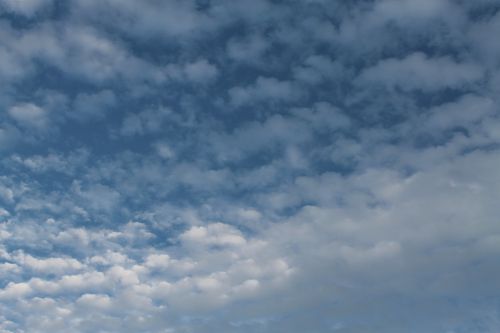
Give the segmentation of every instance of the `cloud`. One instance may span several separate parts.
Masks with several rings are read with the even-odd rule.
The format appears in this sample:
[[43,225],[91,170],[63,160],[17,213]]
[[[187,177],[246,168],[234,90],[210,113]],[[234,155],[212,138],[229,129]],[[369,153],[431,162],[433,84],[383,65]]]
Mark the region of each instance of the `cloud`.
[[[442,89],[458,89],[465,88],[469,85],[478,81],[483,77],[483,73],[480,67],[474,64],[462,63],[456,63],[452,59],[447,57],[433,58],[428,58],[425,54],[417,52],[410,55],[402,59],[386,59],[381,61],[374,66],[363,71],[359,77],[359,81],[363,83],[374,84],[381,84],[390,89],[399,88],[405,91],[421,90],[430,92]],[[411,76],[412,80],[408,80]]]
[[275,1],[130,0],[18,1],[0,1],[0,187],[0,331],[5,332],[288,332],[499,332],[498,311],[498,218],[500,119],[498,115],[500,75],[494,32],[498,30],[499,4],[490,0],[464,2],[447,0]]
[[254,84],[244,87],[234,87],[229,90],[230,101],[235,106],[241,106],[246,104],[270,101],[282,101],[284,102],[300,98],[300,91],[289,81],[281,81],[275,78],[259,77]]
[[206,227],[202,226],[198,227],[192,227],[180,236],[180,239],[188,243],[188,244],[199,245],[230,246],[232,245],[236,246],[245,244],[245,240],[239,232],[230,226],[219,223],[209,225]]
[[25,74],[26,70],[23,63],[21,59],[17,58],[15,54],[7,49],[2,48],[0,51],[0,74],[3,80],[15,79],[21,77]]
[[375,5],[374,14],[385,20],[392,20],[390,19],[403,20],[413,19],[416,20],[438,18],[442,12],[446,10],[450,10],[452,7],[452,3],[447,0],[439,0],[435,1],[427,0],[422,1],[410,0],[397,1],[391,0],[386,0],[384,1],[380,1]]
[[175,64],[170,64],[166,66],[165,70],[166,76],[174,80],[182,82],[185,81],[197,84],[207,84],[215,80],[219,73],[217,67],[209,62],[205,59],[198,59],[198,60],[181,65]]
[[205,60],[200,60],[186,65],[184,69],[185,74],[187,78],[191,81],[203,83],[204,82],[213,80],[217,76],[218,72],[216,67]]
[[112,303],[110,297],[106,295],[90,294],[85,294],[81,296],[81,297],[77,299],[76,303],[81,306],[90,308],[91,309],[109,309],[112,305]]
[[309,57],[305,60],[304,65],[294,69],[294,76],[298,81],[302,81],[311,84],[318,84],[325,80],[335,79],[343,74],[343,68],[341,64],[335,62],[328,58],[324,56],[318,55],[314,55]]
[[[78,8],[80,15],[120,30],[132,36],[139,37],[154,35],[164,37],[176,37],[185,36],[198,31],[204,27],[209,27],[213,24],[209,18],[201,12],[197,11],[195,2],[191,2],[182,3],[175,1],[170,1],[162,3],[149,2],[139,5],[133,1],[117,1],[113,0],[101,1],[76,1],[75,7]],[[118,14],[117,18],[110,19],[105,16],[94,14],[103,11],[112,11]],[[118,20],[120,16],[126,19],[124,21]]]
[[3,124],[0,128],[0,149],[3,150],[7,150],[14,147],[17,142],[21,140],[21,134],[19,130],[15,127],[9,124]]
[[82,188],[79,183],[75,182],[73,185],[74,192],[86,203],[90,209],[98,211],[110,212],[115,208],[118,203],[120,199],[120,194],[116,191],[109,187],[101,184],[94,184],[86,188]]
[[263,55],[270,46],[268,41],[262,36],[254,34],[245,39],[233,39],[228,42],[226,47],[228,56],[232,59],[246,63],[258,63]]
[[120,132],[122,135],[127,136],[143,135],[157,132],[161,130],[163,123],[167,120],[169,115],[171,114],[171,110],[167,108],[162,107],[155,110],[145,110],[138,113],[131,113],[126,116],[121,127]]
[[48,124],[48,116],[45,110],[34,104],[30,103],[22,103],[24,104],[19,104],[12,107],[8,110],[8,114],[20,125],[24,127],[39,129],[44,129]]
[[39,11],[52,5],[52,0],[27,0],[23,1],[9,0],[3,0],[0,2],[0,6],[4,7],[7,10],[17,14],[29,17],[36,15]]
[[70,112],[69,116],[77,119],[81,121],[87,121],[93,119],[97,119],[97,120],[105,118],[107,113],[111,111],[116,104],[116,98],[113,92],[108,90],[104,90],[93,94],[81,93],[77,95],[73,103],[73,108]]
[[10,283],[1,291],[0,292],[0,299],[13,299],[24,296],[30,293],[31,291],[31,287],[26,283]]
[[497,12],[497,14],[473,26],[469,33],[471,41],[475,46],[474,52],[477,52],[480,58],[490,64],[494,66],[498,65],[498,55],[500,50],[495,43],[492,44],[490,38],[491,35],[485,32],[488,32],[494,33],[500,29],[500,16]]
[[440,131],[460,127],[473,131],[474,130],[473,126],[479,122],[484,121],[494,114],[494,103],[491,99],[472,95],[464,95],[457,101],[438,106],[430,110],[431,114],[425,124],[433,131]]

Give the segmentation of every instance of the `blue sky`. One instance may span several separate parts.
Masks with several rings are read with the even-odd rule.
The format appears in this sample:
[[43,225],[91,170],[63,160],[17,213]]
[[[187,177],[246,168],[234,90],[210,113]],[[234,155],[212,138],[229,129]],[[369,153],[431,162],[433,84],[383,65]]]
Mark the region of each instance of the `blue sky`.
[[0,0],[0,333],[76,332],[190,333],[213,332],[272,333],[483,333],[500,331],[500,172],[500,43],[500,1],[496,0],[263,0],[241,1],[217,0]]

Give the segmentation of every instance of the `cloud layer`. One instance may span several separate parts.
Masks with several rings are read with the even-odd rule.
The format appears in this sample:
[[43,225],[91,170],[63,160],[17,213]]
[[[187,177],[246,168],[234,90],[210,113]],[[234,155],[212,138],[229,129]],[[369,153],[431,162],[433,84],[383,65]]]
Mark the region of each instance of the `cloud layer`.
[[270,1],[178,0],[159,1],[103,0],[0,0],[0,293],[0,329],[1,333],[44,332],[153,332],[157,333],[246,332],[300,333],[307,332],[415,332],[448,333],[496,332],[500,331],[500,232],[498,195],[500,191],[500,100],[500,50],[493,36],[500,30],[500,2],[493,0]]

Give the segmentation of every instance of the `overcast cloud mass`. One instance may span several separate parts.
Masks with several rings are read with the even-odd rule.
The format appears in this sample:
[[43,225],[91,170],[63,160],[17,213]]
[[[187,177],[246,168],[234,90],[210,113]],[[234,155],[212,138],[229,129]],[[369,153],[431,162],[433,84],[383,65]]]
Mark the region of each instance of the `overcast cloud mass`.
[[500,0],[0,0],[0,333],[327,333],[499,333],[500,325]]

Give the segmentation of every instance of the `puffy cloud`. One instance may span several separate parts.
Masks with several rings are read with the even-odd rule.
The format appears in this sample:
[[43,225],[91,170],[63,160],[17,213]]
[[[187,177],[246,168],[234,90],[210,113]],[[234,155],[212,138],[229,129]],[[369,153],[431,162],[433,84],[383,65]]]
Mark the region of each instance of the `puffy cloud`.
[[179,237],[188,244],[210,246],[236,246],[245,244],[246,240],[242,236],[240,232],[232,227],[221,223],[214,224],[211,224],[207,226],[193,226]]
[[22,297],[31,293],[32,289],[29,284],[25,283],[16,283],[10,282],[0,292],[0,299],[14,299]]
[[19,104],[12,107],[8,110],[9,115],[17,122],[22,126],[30,127],[35,128],[41,129],[45,128],[48,124],[48,116],[45,110],[34,104],[30,103],[23,104]]
[[175,64],[170,64],[166,66],[165,70],[166,76],[174,80],[183,81],[200,84],[206,84],[211,82],[216,79],[219,73],[217,67],[209,62],[205,59],[198,59],[198,60],[181,65]]
[[235,106],[242,106],[248,104],[270,101],[281,101],[285,102],[290,100],[294,100],[300,97],[300,90],[294,86],[292,82],[288,81],[281,81],[275,78],[259,77],[254,84],[244,87],[234,87],[229,90],[230,101]]
[[108,309],[112,306],[112,302],[110,297],[106,295],[90,294],[85,294],[83,295],[77,299],[76,303],[81,306],[90,308],[91,309]]
[[113,210],[119,202],[120,198],[120,194],[116,191],[109,187],[101,184],[94,184],[86,189],[82,189],[79,183],[74,183],[74,192],[78,195],[88,204],[89,208],[98,211],[102,211],[109,212]]
[[[169,1],[162,3],[148,2],[140,5],[132,1],[118,1],[114,0],[100,1],[90,0],[92,1],[76,1],[75,6],[79,11],[79,14],[90,19],[112,27],[135,37],[141,37],[154,35],[157,36],[174,38],[184,36],[197,32],[201,29],[209,27],[212,23],[207,16],[197,10],[195,2],[190,1],[183,3],[175,1]],[[119,15],[111,20],[105,16],[94,14],[105,11],[113,11]],[[126,18],[124,20],[118,19],[120,17]]]
[[471,30],[469,31],[471,43],[474,45],[474,50],[483,61],[490,65],[498,66],[498,56],[500,49],[496,43],[492,43],[491,35],[496,33],[500,28],[500,16],[497,12],[497,14],[476,24],[472,26]]
[[421,1],[411,0],[396,1],[392,0],[385,0],[377,2],[375,6],[373,14],[378,16],[383,20],[389,20],[393,19],[398,20],[420,20],[440,17],[443,11],[452,9],[452,3],[447,0],[436,0],[438,1],[425,0]]
[[226,47],[228,57],[235,60],[250,64],[259,62],[261,57],[266,51],[270,47],[270,43],[264,37],[259,35],[254,34],[249,37],[245,39],[233,39],[228,42]]
[[160,108],[156,110],[145,110],[138,113],[132,113],[127,115],[123,121],[122,128],[121,126],[120,132],[122,135],[127,136],[143,135],[157,132],[161,130],[163,124],[172,111],[167,108]]
[[205,60],[198,60],[198,61],[185,65],[184,71],[186,76],[190,81],[202,83],[213,80],[217,76],[218,72],[216,67]]
[[26,0],[22,1],[12,0],[3,0],[0,2],[0,6],[7,10],[17,14],[25,16],[30,17],[34,15],[41,10],[48,7],[48,6],[52,5],[53,0]]
[[418,52],[409,55],[402,59],[385,59],[381,61],[374,66],[364,70],[359,77],[359,82],[365,82],[369,84],[380,84],[390,89],[399,88],[406,91],[421,90],[430,92],[442,89],[462,89],[475,82],[479,81],[483,76],[483,70],[477,64],[463,63],[457,63],[448,57],[430,58],[422,53]]
[[146,267],[155,269],[155,268],[159,269],[166,268],[171,265],[171,259],[169,255],[167,254],[151,254],[146,258],[145,265]]
[[75,270],[79,270],[84,267],[78,260],[71,258],[51,258],[41,259],[35,258],[30,255],[21,254],[15,256],[15,260],[22,266],[29,269],[47,274],[59,274]]
[[345,70],[341,64],[333,61],[327,57],[320,55],[314,55],[309,57],[305,60],[303,65],[294,69],[294,76],[297,80],[305,82],[311,84],[316,84],[320,83],[324,80],[334,80],[343,75],[343,71]]

